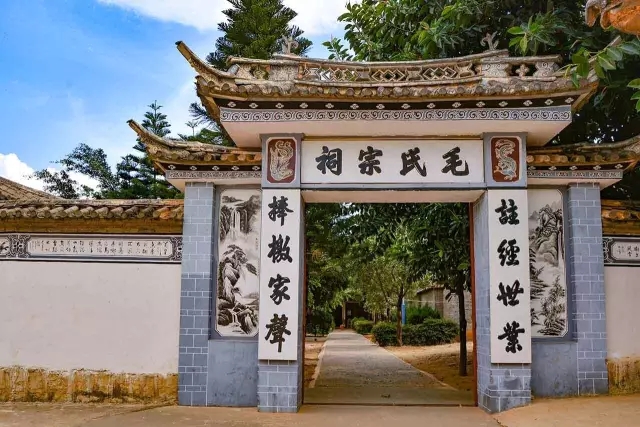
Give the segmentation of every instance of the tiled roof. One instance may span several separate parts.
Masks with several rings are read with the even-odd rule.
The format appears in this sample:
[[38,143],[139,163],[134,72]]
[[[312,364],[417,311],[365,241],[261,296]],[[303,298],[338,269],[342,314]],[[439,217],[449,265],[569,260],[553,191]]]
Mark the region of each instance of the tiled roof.
[[20,218],[69,220],[78,219],[121,219],[182,220],[184,215],[184,200],[60,200],[4,201],[0,201],[0,221]]
[[579,88],[575,87],[571,79],[560,68],[561,56],[510,57],[507,50],[491,50],[478,54],[455,58],[400,62],[357,62],[314,59],[292,55],[275,55],[269,61],[244,58],[230,58],[230,69],[225,71],[214,68],[200,58],[182,42],[177,42],[177,48],[197,73],[197,92],[206,108],[216,117],[221,106],[234,109],[234,104],[249,100],[315,100],[356,101],[360,102],[380,100],[401,102],[452,99],[488,100],[507,97],[512,99],[549,97],[555,95],[570,99],[574,109],[580,108],[597,88],[598,80],[594,73],[579,82]]
[[132,119],[127,123],[136,132],[146,148],[152,160],[163,170],[167,164],[196,164],[205,163],[209,165],[225,165],[260,166],[262,162],[262,154],[260,148],[253,150],[236,148],[198,142],[173,140],[160,137],[148,131]]
[[620,168],[626,168],[630,165],[635,165],[640,158],[640,134],[627,140],[615,143],[599,144],[587,143],[583,143],[551,147],[534,148],[528,150],[527,163],[529,167],[542,167],[572,165],[578,166],[583,165],[596,166],[602,164],[611,164],[620,163]]
[[636,201],[624,201],[602,200],[602,218],[607,220],[616,221],[640,221],[640,202]]
[[9,200],[18,201],[40,199],[59,199],[52,195],[23,185],[0,176],[0,201]]

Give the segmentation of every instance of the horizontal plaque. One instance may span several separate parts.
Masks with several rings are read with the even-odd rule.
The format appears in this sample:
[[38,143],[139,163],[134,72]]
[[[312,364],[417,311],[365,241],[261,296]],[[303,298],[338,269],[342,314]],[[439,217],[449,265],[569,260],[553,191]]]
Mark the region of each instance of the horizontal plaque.
[[483,142],[478,140],[365,140],[363,141],[305,141],[302,145],[302,184],[318,185],[327,187],[336,186],[371,184],[432,186],[437,187],[484,186]]
[[110,262],[157,262],[180,263],[182,259],[182,240],[181,236],[133,235],[65,235],[43,234],[2,234],[0,238],[0,260],[40,260]]
[[640,238],[634,237],[611,236],[611,237],[603,237],[604,251],[604,261],[605,265],[620,266],[635,266],[640,267]]

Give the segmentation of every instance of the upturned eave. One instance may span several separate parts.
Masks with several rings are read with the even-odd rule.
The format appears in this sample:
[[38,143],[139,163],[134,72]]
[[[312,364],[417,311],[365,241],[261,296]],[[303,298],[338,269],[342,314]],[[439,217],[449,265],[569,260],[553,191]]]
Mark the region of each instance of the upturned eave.
[[148,131],[134,120],[129,120],[128,124],[135,131],[153,163],[163,173],[177,165],[243,166],[260,166],[262,162],[262,154],[260,149],[241,149],[192,141],[184,141],[162,138]]

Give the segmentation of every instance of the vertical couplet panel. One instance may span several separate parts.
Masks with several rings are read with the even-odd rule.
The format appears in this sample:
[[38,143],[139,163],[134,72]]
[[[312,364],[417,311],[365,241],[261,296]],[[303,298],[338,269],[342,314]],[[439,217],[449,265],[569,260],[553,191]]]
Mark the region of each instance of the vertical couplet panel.
[[531,363],[530,282],[529,271],[528,208],[527,190],[488,190],[490,287],[491,363]]
[[259,341],[259,360],[295,361],[298,357],[299,323],[299,292],[301,292],[301,226],[302,214],[300,189],[263,189],[262,205],[261,256],[260,285]]

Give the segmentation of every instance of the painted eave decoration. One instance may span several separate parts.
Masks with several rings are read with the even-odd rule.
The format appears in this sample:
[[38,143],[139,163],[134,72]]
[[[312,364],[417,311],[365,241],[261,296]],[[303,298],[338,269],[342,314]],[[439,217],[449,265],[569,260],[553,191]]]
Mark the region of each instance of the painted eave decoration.
[[356,137],[386,136],[419,137],[427,134],[454,137],[476,137],[495,129],[495,121],[500,121],[503,132],[528,133],[528,146],[543,146],[570,123],[574,112],[584,105],[597,89],[598,79],[594,72],[576,85],[560,66],[561,56],[510,57],[507,50],[494,50],[457,58],[402,62],[356,62],[313,59],[287,54],[274,55],[270,60],[230,58],[228,70],[217,70],[201,59],[182,42],[177,42],[178,49],[197,73],[196,82],[197,94],[210,115],[217,118],[238,146],[259,147],[260,134],[289,133],[303,133],[311,137],[333,137],[346,135]]
[[399,105],[385,105],[385,108],[419,108],[409,103],[424,102],[427,108],[450,108],[457,103],[461,104],[457,108],[487,108],[493,100],[499,108],[529,107],[538,102],[547,107],[571,105],[574,111],[580,108],[596,90],[598,80],[594,74],[580,82],[578,89],[560,68],[561,56],[509,57],[507,50],[491,50],[484,53],[456,58],[405,62],[354,62],[313,59],[290,55],[276,55],[270,60],[259,60],[243,58],[230,58],[228,71],[217,70],[201,59],[182,42],[177,42],[178,49],[197,73],[197,92],[210,114],[220,117],[220,108],[285,109],[315,108],[308,101],[320,101],[324,107],[329,99],[335,107],[349,109],[356,100],[360,109],[378,109],[381,100]]
[[288,96],[295,99],[300,98],[361,100],[403,99],[460,98],[465,96],[480,97],[493,97],[502,95],[526,97],[531,94],[546,95],[568,92],[580,95],[569,102],[576,107],[583,101],[577,98],[590,94],[594,89],[598,79],[594,76],[580,82],[580,87],[576,88],[569,77],[559,70],[560,56],[509,57],[507,50],[493,50],[483,53],[456,58],[400,62],[354,62],[313,59],[292,55],[276,55],[270,60],[231,58],[229,71],[216,70],[200,58],[182,42],[177,42],[178,49],[197,73],[198,92],[207,106],[216,109],[206,98],[246,100],[257,97],[278,99]]

